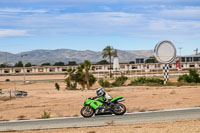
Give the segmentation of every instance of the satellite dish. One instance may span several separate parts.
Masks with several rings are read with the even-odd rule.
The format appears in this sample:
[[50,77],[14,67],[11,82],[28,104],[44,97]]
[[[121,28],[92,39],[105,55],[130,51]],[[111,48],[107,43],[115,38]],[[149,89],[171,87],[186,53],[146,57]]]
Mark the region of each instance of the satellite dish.
[[165,40],[166,41],[162,41],[158,43],[157,44],[154,50],[154,54],[157,60],[161,63],[165,64],[169,64],[173,62],[176,58],[176,49],[172,42]]

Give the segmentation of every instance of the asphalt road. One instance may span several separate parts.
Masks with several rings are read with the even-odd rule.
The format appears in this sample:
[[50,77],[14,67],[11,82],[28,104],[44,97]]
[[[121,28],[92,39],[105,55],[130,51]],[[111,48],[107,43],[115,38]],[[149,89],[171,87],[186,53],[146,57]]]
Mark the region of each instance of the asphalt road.
[[42,129],[50,129],[61,128],[80,127],[101,126],[109,125],[132,124],[144,123],[165,122],[172,121],[193,120],[200,120],[200,108],[193,108],[189,109],[182,109],[172,110],[160,111],[144,112],[140,112],[128,114],[126,114],[122,116],[109,115],[105,116],[96,116],[91,118],[75,117],[56,118],[50,119],[46,119],[26,120],[18,121],[0,122],[0,131],[10,131],[21,130]]

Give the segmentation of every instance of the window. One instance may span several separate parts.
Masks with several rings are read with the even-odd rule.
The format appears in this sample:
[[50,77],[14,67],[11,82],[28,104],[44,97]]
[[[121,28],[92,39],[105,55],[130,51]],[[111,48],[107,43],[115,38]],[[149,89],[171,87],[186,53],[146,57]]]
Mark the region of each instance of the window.
[[196,66],[194,64],[190,64],[189,66],[190,68],[194,68]]
[[67,70],[66,68],[62,68],[63,73],[64,71],[68,71]]
[[53,72],[55,72],[55,70],[56,69],[52,68],[48,71]]
[[141,59],[136,59],[136,63],[144,63],[144,58],[139,58]]
[[192,57],[188,57],[186,58],[187,62],[192,62]]
[[96,70],[102,70],[102,66],[98,66],[97,65]]
[[28,69],[27,72],[28,73],[32,72],[32,70],[30,69]]
[[182,57],[181,60],[181,62],[185,62],[185,57]]
[[194,62],[196,62],[200,61],[200,57],[195,57],[193,58]]
[[137,69],[137,67],[135,66],[133,66],[132,69]]
[[15,73],[17,73],[21,72],[21,70],[17,70],[19,69],[15,70]]
[[112,66],[111,68],[109,67],[108,67],[108,70],[113,70]]
[[4,70],[4,73],[9,73],[9,70]]

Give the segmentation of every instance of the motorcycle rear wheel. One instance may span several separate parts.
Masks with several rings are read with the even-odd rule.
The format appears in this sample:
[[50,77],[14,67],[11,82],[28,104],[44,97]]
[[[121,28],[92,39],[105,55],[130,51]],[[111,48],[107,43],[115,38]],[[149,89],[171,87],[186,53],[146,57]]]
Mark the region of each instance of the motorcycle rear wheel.
[[81,111],[81,115],[86,118],[92,117],[94,113],[94,108],[93,110],[90,106],[86,106],[82,108]]
[[114,105],[113,109],[113,113],[116,115],[122,115],[126,112],[126,108],[123,104],[119,103],[118,103]]

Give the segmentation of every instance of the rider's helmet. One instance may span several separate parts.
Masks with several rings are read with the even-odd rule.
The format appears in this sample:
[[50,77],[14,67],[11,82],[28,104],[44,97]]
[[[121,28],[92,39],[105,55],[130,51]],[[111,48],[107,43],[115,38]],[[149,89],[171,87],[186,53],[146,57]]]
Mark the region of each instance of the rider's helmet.
[[104,95],[105,91],[104,93],[103,88],[99,88],[96,90],[97,96],[99,96],[100,97]]

